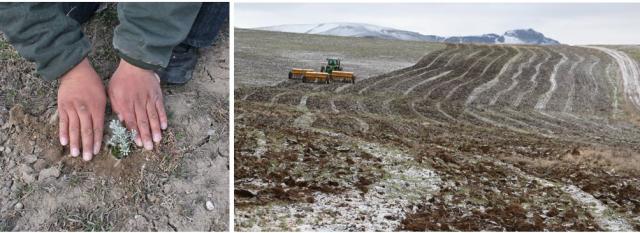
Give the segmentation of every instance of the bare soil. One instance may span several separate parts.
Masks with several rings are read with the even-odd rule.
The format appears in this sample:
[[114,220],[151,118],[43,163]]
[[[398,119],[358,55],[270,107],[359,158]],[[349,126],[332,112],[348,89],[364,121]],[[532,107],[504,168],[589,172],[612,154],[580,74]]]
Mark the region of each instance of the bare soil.
[[[566,46],[457,45],[441,44],[447,48],[427,53],[414,64],[347,85],[336,83],[324,85],[287,80],[275,85],[264,85],[266,81],[254,76],[255,84],[236,89],[235,118],[235,229],[242,231],[303,230],[316,231],[382,231],[399,230],[422,231],[612,231],[640,229],[640,209],[639,128],[634,120],[639,114],[626,97],[620,65],[609,55],[597,49]],[[266,63],[249,50],[236,58],[252,61],[235,65]]]
[[[34,65],[22,59],[6,41],[0,39],[0,111],[0,229],[6,231],[224,231],[228,229],[228,155],[229,75],[228,60],[229,54],[228,31],[223,29],[213,47],[200,50],[200,59],[192,80],[183,87],[163,87],[166,107],[169,117],[169,129],[164,133],[162,142],[152,151],[137,149],[125,159],[117,160],[105,148],[89,163],[70,157],[68,149],[60,146],[57,138],[56,94],[58,82],[43,82],[35,72]],[[111,47],[112,30],[117,23],[116,11],[111,7],[97,15],[83,28],[94,47],[89,57],[99,74],[107,80],[117,66],[117,57]],[[116,117],[108,109],[106,123]],[[207,202],[214,204],[212,210],[206,207]],[[108,129],[104,141],[111,136]]]

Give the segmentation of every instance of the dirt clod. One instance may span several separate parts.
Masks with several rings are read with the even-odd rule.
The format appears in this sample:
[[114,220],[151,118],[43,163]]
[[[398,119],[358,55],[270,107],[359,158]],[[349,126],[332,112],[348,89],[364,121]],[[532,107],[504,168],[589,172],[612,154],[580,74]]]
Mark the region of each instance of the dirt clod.
[[49,178],[58,178],[60,175],[60,170],[56,167],[49,167],[51,168],[44,169],[40,171],[38,178],[39,181]]

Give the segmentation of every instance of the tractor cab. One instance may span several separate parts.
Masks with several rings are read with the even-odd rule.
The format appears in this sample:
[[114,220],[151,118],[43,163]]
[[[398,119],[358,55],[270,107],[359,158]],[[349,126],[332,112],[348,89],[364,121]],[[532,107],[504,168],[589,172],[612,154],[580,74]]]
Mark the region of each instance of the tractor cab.
[[341,71],[342,69],[341,65],[340,64],[340,59],[332,58],[327,58],[327,65],[321,67],[321,72],[325,72],[331,74],[334,70],[337,71]]

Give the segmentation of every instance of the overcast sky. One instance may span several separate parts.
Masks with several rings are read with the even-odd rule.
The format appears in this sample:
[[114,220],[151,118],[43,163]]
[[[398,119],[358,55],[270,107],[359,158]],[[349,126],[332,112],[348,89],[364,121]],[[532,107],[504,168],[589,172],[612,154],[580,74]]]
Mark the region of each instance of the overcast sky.
[[479,35],[489,33],[501,34],[509,29],[532,28],[551,38],[566,44],[640,44],[640,3],[620,3],[616,4],[600,3],[477,3],[356,3],[345,4],[335,3],[328,4],[306,3],[235,3],[235,27],[246,28],[290,24],[344,22],[365,23],[418,32],[423,34],[445,36]]

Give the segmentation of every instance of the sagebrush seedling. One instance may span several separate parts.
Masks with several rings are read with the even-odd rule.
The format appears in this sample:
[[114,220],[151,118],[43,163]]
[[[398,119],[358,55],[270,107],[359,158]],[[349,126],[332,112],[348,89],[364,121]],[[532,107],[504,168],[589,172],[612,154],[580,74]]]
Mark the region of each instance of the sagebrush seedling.
[[134,139],[136,135],[136,131],[134,130],[129,131],[123,126],[119,120],[113,120],[110,122],[109,127],[112,132],[112,137],[108,140],[107,144],[111,147],[110,151],[113,156],[118,159],[126,158],[131,152],[130,148]]

